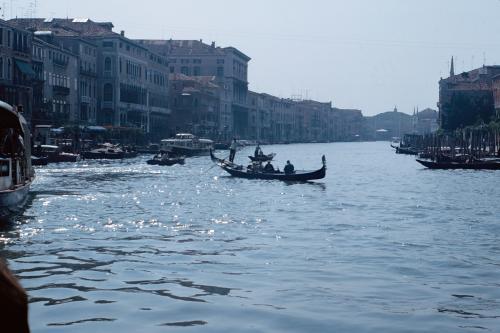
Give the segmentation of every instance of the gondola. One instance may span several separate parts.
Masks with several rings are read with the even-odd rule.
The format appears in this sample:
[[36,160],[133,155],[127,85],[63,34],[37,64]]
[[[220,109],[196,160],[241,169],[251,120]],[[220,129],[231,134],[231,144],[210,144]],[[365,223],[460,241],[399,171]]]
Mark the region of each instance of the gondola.
[[475,161],[471,163],[463,162],[452,162],[448,161],[444,162],[428,161],[417,159],[416,161],[426,167],[430,169],[439,169],[443,170],[454,169],[479,170],[500,170],[500,161]]
[[274,153],[270,153],[272,154],[254,156],[248,156],[251,161],[254,162],[266,162],[274,160],[272,159],[277,155]]
[[260,171],[253,171],[243,166],[235,164],[229,161],[215,157],[212,151],[210,151],[210,155],[213,162],[217,163],[220,167],[232,176],[240,178],[253,179],[278,180],[296,182],[304,182],[314,180],[323,179],[326,174],[326,160],[324,155],[322,159],[323,166],[319,169],[315,171],[306,171],[298,170],[291,174],[287,174],[278,171],[273,173],[271,173]]

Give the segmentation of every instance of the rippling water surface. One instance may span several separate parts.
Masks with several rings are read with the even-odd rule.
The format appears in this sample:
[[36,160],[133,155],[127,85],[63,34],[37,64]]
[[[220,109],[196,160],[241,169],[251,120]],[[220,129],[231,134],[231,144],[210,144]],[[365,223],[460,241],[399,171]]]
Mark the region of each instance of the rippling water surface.
[[[30,324],[33,332],[500,332],[500,172],[423,170],[411,157],[395,155],[387,143],[332,144],[264,146],[264,152],[277,152],[280,168],[289,157],[297,168],[314,169],[321,167],[321,154],[326,154],[328,162],[327,178],[313,183],[291,184],[274,181],[254,181],[231,178],[213,166],[208,157],[189,159],[185,166],[163,167],[145,165],[146,157],[117,162],[84,161],[77,164],[61,164],[38,169],[30,203],[25,212],[1,231],[0,254],[8,258],[12,268],[30,295]],[[237,154],[242,163],[254,149],[248,148]]]

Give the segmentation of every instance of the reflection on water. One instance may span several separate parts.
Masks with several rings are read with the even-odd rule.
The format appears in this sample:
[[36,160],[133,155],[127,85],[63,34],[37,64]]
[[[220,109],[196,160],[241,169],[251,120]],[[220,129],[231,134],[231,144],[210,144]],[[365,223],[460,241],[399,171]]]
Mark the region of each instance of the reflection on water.
[[[498,208],[500,178],[496,172],[432,172],[424,170],[412,158],[394,154],[386,143],[352,143],[303,145],[267,146],[263,150],[278,153],[275,165],[282,168],[288,158],[300,169],[317,169],[321,155],[326,154],[328,161],[327,178],[318,182],[290,183],[236,179],[213,167],[208,157],[189,159],[184,166],[162,167],[146,165],[147,156],[125,161],[86,161],[40,168],[26,210],[0,228],[0,253],[7,258],[31,297],[30,320],[33,332],[162,332],[166,330],[220,332],[360,332],[454,332],[495,331],[499,328],[500,271],[495,269],[500,263]],[[242,164],[253,149],[248,148],[237,155]]]

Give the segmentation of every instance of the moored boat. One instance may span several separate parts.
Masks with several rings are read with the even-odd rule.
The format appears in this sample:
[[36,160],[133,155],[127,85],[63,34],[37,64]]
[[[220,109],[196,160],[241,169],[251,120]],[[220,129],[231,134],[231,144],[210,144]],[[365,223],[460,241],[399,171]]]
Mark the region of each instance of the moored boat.
[[199,138],[191,134],[187,133],[179,133],[173,138],[169,139],[165,139],[161,141],[161,150],[170,152],[176,155],[191,157],[192,156],[198,156],[209,155],[211,149],[213,149],[213,140]]
[[33,166],[44,166],[48,165],[48,158],[44,156],[44,157],[31,156],[32,167]]
[[259,169],[248,168],[214,156],[212,151],[210,151],[211,158],[213,162],[217,163],[221,168],[232,176],[240,178],[252,179],[275,180],[298,182],[306,182],[306,181],[323,179],[326,175],[326,160],[324,155],[322,158],[323,165],[320,169],[312,171],[297,170],[292,173],[286,173],[278,171],[273,172],[269,172]]
[[467,162],[445,161],[436,161],[417,159],[416,161],[422,165],[430,169],[436,169],[447,170],[454,169],[477,170],[500,170],[500,160],[475,160]]
[[26,121],[20,112],[14,109],[9,105],[0,101],[0,202],[0,218],[4,218],[14,212],[17,212],[25,203],[28,195],[30,186],[34,178],[34,172],[31,162],[31,148],[29,128]]
[[63,152],[59,146],[51,145],[41,145],[34,148],[34,156],[41,158],[46,157],[48,163],[72,162],[77,162],[81,159],[79,154],[75,154]]

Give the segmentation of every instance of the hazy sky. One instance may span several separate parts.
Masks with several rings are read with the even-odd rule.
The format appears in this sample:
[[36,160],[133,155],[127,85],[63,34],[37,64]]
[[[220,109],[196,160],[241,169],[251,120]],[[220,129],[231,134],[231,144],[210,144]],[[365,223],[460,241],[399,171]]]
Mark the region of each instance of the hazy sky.
[[[416,106],[437,108],[439,78],[448,76],[451,55],[456,56],[455,71],[462,71],[487,64],[500,64],[500,0],[238,0],[37,0],[36,11],[37,17],[87,17],[97,21],[112,21],[117,32],[124,29],[128,38],[202,39],[206,42],[216,41],[218,45],[236,47],[251,57],[249,72],[250,89],[283,97],[300,95],[322,101],[331,101],[337,107],[362,109],[366,116],[393,109],[396,104],[401,111],[411,113]],[[13,8],[11,12],[9,0],[0,1],[5,10],[5,18],[9,18],[11,14],[26,17],[32,13],[34,0],[12,0]]]

